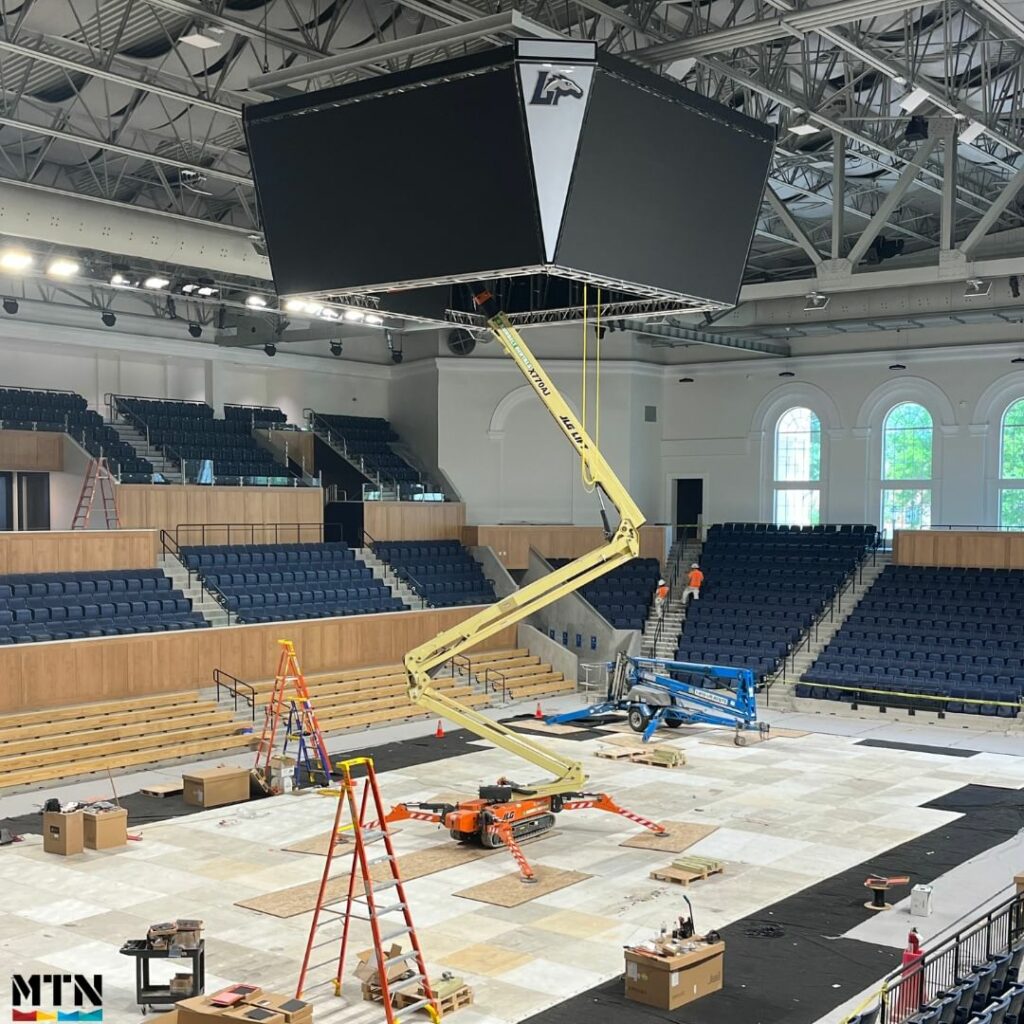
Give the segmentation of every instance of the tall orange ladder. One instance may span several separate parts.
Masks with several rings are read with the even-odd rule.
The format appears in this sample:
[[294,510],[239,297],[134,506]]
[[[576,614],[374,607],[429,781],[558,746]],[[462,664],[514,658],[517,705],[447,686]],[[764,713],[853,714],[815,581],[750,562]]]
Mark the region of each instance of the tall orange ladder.
[[114,478],[105,457],[95,457],[90,459],[85,474],[81,491],[71,525],[71,529],[88,529],[96,498],[98,492],[106,529],[119,529],[120,524],[114,488]]
[[255,769],[269,783],[271,760],[275,751],[277,734],[283,719],[287,722],[286,728],[296,730],[291,738],[300,739],[300,749],[307,751],[312,747],[320,766],[314,769],[307,761],[306,767],[311,778],[317,774],[324,786],[331,783],[331,764],[326,745],[292,641],[278,639],[281,650],[271,698],[265,709],[265,720],[256,755]]
[[[434,1024],[440,1020],[436,999],[430,985],[394,850],[372,758],[358,757],[337,763],[341,774],[340,789],[323,792],[338,798],[332,833],[295,996],[302,999],[310,970],[334,965],[334,973],[330,980],[335,995],[340,995],[351,921],[368,921],[372,938],[372,947],[386,1019],[391,1024],[420,1009],[426,1009]],[[353,853],[346,894],[338,895],[343,874],[331,875],[334,859],[342,842]],[[339,954],[316,963],[311,962],[318,951],[339,941],[336,935],[317,940],[319,930],[342,920]],[[392,1006],[395,990],[405,991],[415,985],[422,996],[402,1007]],[[389,958],[384,952],[384,946],[399,938],[408,942],[409,951]],[[409,964],[413,975],[388,981],[389,969],[398,964]],[[355,779],[352,772],[359,767],[365,770],[363,778]],[[384,869],[374,874],[373,867],[384,864]],[[345,833],[351,833],[351,843],[344,842]],[[344,823],[347,808],[349,821]]]

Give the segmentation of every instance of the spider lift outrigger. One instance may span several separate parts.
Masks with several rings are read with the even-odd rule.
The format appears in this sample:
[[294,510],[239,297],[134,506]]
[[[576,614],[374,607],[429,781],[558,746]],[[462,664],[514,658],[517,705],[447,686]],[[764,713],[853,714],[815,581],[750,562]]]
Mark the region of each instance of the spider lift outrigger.
[[516,841],[551,829],[559,811],[591,808],[620,814],[659,835],[666,835],[664,827],[622,808],[608,794],[585,791],[586,777],[581,762],[566,758],[434,688],[431,673],[470,648],[636,557],[639,552],[639,532],[644,516],[506,316],[497,307],[490,293],[478,286],[473,299],[487,317],[487,326],[515,363],[581,459],[585,473],[620,515],[617,529],[611,530],[603,499],[601,513],[607,542],[601,547],[551,572],[410,651],[405,657],[409,698],[415,705],[442,716],[548,773],[553,778],[525,784],[501,777],[495,785],[481,787],[477,798],[455,803],[404,803],[395,806],[386,817],[391,821],[411,819],[435,822],[448,829],[453,839],[493,847],[506,846],[517,862],[523,881],[535,881],[534,873]]

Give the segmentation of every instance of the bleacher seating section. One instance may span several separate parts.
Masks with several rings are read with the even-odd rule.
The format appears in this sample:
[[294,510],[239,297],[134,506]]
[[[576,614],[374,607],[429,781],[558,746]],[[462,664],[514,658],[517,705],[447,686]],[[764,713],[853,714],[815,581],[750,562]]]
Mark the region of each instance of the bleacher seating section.
[[[1024,954],[1024,941],[1018,937],[1016,943],[1007,952],[987,956],[983,963],[956,961],[964,965],[954,983],[934,995],[927,1003],[911,1012],[909,1007],[902,1010],[904,993],[898,989],[891,991],[889,997],[890,1012],[887,1020],[909,1024],[1020,1024],[1024,1018],[1024,985],[1020,982],[1021,964]],[[881,1007],[877,1005],[848,1018],[848,1024],[877,1024]],[[913,975],[905,984],[921,987],[921,978]]]
[[[613,570],[583,588],[580,593],[592,605],[616,628],[642,630],[648,615],[661,571],[659,560],[652,558],[638,558]],[[548,558],[548,562],[555,569],[566,564],[571,560],[562,558]]]
[[828,604],[876,538],[875,527],[846,525],[806,528],[748,523],[727,523],[710,527],[699,563],[706,577],[698,600],[690,602],[676,651],[676,660],[748,668],[761,678],[774,674],[796,641]]
[[450,607],[493,603],[496,599],[492,583],[484,577],[482,568],[465,547],[457,540],[429,540],[425,541],[396,541],[378,542],[372,547],[376,556],[393,570],[429,607]]
[[404,610],[408,607],[387,588],[343,542],[214,546],[183,546],[180,557],[187,569],[198,574],[204,585],[240,623],[266,622],[376,613]]
[[67,391],[33,390],[5,387],[0,389],[0,427],[13,430],[34,430],[69,433],[94,457],[106,457],[113,473],[126,483],[150,483],[153,466],[148,460],[138,457],[132,447],[121,440],[115,429],[104,424],[100,414],[87,408],[87,401],[83,396]]
[[171,586],[171,580],[158,569],[14,574],[0,576],[0,645],[200,628],[209,624],[201,614],[192,611],[191,601]]
[[276,407],[236,405],[224,405],[225,419],[229,421],[237,421],[245,424],[247,429],[273,427],[287,424],[287,416],[282,410]]
[[362,459],[368,469],[383,481],[392,481],[398,484],[420,482],[420,474],[390,447],[390,443],[401,439],[385,418],[315,413],[315,417],[331,428],[331,432],[343,440],[345,449],[351,458]]
[[214,701],[201,699],[198,691],[183,693],[160,694],[52,708],[0,716],[0,787],[36,784],[77,775],[127,768],[175,758],[195,758],[228,751],[242,752],[250,748],[252,737],[251,728],[243,734],[247,724],[237,719],[230,708],[219,708]]
[[[797,696],[891,705],[912,704],[938,712],[943,702],[891,697],[884,694],[854,694],[836,687],[858,686],[881,691],[951,697],[944,707],[947,711],[1015,718],[1018,709],[994,702],[1018,702],[1024,690],[1024,613],[1024,570],[945,568],[892,565],[886,567],[796,687]],[[992,702],[977,704],[965,700]]]
[[226,419],[215,419],[213,409],[206,403],[166,400],[118,397],[116,411],[148,437],[151,444],[175,462],[185,461],[197,464],[203,460],[212,460],[215,483],[219,484],[262,483],[274,482],[294,483],[294,476],[288,468],[279,462],[252,437],[252,418],[232,416]]

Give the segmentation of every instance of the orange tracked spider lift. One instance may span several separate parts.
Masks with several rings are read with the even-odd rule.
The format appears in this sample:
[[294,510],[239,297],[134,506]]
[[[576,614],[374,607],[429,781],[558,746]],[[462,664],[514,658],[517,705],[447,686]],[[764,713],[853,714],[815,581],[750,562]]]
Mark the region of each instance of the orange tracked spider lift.
[[90,458],[85,474],[81,491],[71,525],[71,530],[88,529],[98,493],[106,529],[120,529],[119,517],[114,486],[114,478],[105,457]]
[[329,786],[331,782],[331,764],[325,742],[296,653],[293,642],[289,640],[278,640],[281,650],[273,691],[265,710],[265,720],[256,755],[255,774],[269,787],[271,775],[271,761],[275,748],[277,735],[282,719],[286,717],[285,751],[290,738],[298,741],[297,763],[303,766],[310,782]]
[[601,512],[607,543],[513,593],[409,652],[405,657],[410,701],[433,714],[439,714],[554,776],[550,779],[524,785],[503,777],[493,786],[481,786],[477,798],[450,804],[403,803],[391,809],[389,821],[412,819],[440,823],[455,840],[493,847],[506,846],[518,864],[523,882],[537,881],[517,841],[551,829],[560,811],[592,808],[624,816],[658,835],[666,835],[665,828],[618,805],[609,794],[586,792],[583,767],[432,687],[432,675],[452,658],[630,560],[639,554],[639,532],[644,516],[506,315],[498,309],[490,293],[478,286],[474,299],[494,337],[511,357],[582,461],[585,480],[606,497],[619,513],[619,526],[612,531],[602,499]]
[[[415,990],[421,997],[400,1009],[402,1019],[422,1008],[436,1024],[440,1017],[415,929],[384,811],[372,758],[360,757],[339,762],[340,789],[321,791],[339,800],[295,997],[303,999],[310,970],[334,965],[334,973],[327,981],[340,996],[351,921],[368,921],[381,998],[388,1024],[395,1024],[398,1018],[392,1001],[397,991]],[[345,895],[337,895],[343,875],[332,875],[332,866],[345,833],[351,833],[351,841],[341,853],[353,853]],[[312,962],[316,953],[339,942],[336,934],[318,941],[318,933],[340,919],[342,923],[339,953],[317,963]],[[390,956],[384,950],[396,939],[409,946],[408,952]],[[353,778],[355,769],[364,769],[363,779]],[[400,978],[392,976],[394,967],[402,967]],[[342,823],[348,809],[349,824]]]

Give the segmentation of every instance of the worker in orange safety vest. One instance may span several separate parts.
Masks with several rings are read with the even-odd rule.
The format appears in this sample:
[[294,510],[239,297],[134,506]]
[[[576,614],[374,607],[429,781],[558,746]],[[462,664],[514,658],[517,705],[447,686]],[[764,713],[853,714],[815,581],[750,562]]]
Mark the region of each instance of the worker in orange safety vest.
[[692,563],[687,578],[687,584],[683,594],[683,598],[684,604],[689,602],[690,599],[699,600],[700,593],[700,589],[704,581],[704,575],[697,563]]

